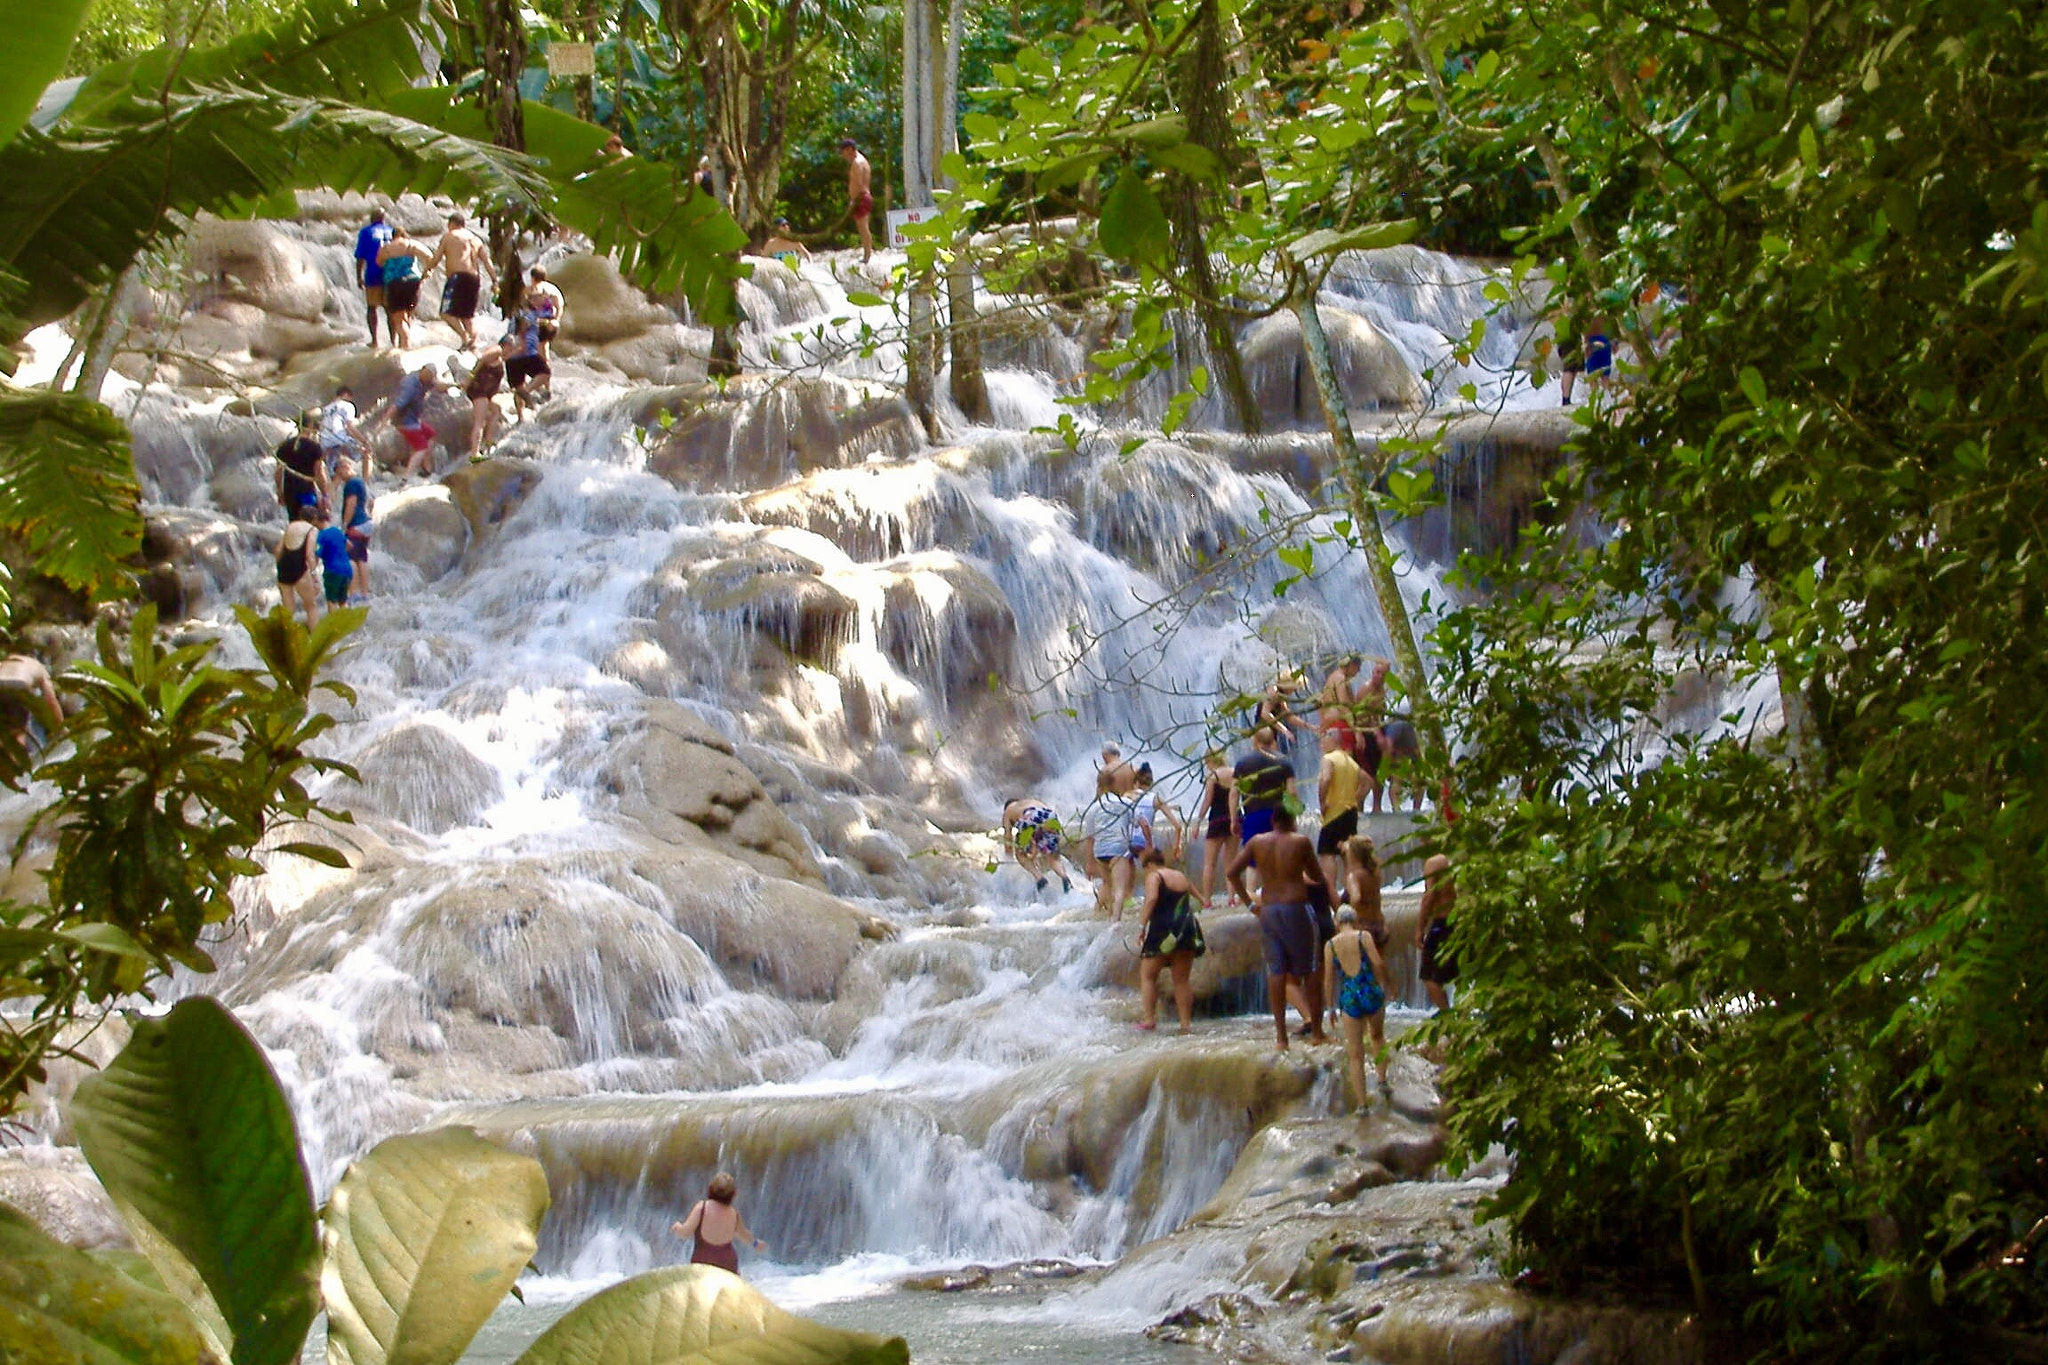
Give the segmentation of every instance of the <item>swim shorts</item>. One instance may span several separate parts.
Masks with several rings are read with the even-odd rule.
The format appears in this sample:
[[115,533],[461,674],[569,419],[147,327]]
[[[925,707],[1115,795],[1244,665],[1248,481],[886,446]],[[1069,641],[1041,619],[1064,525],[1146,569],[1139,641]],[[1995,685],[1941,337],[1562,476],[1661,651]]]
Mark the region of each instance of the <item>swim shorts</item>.
[[1250,842],[1256,835],[1270,832],[1273,826],[1273,809],[1242,809],[1240,817],[1240,838],[1241,844]]
[[515,389],[522,386],[530,380],[551,374],[547,360],[537,356],[515,356],[505,362],[506,378]]
[[1264,963],[1267,976],[1291,976],[1305,978],[1316,969],[1318,938],[1313,915],[1304,903],[1264,905],[1259,912]]
[[1357,832],[1359,813],[1355,806],[1337,814],[1324,823],[1318,835],[1316,850],[1319,856],[1336,856],[1339,852],[1339,845]]
[[1438,919],[1432,923],[1424,938],[1421,950],[1420,976],[1425,981],[1447,986],[1457,980],[1459,971],[1455,956],[1449,949],[1447,943],[1451,930],[1449,919]]
[[1022,811],[1014,828],[1015,851],[1057,854],[1060,848],[1062,832],[1059,820],[1051,809],[1042,805],[1028,805]]
[[864,191],[853,200],[852,216],[856,219],[865,218],[871,216],[873,207],[873,197],[871,193]]
[[474,318],[479,298],[481,279],[476,273],[459,272],[449,276],[444,289],[442,311],[444,316],[465,319]]
[[417,278],[408,280],[387,280],[384,287],[387,310],[391,312],[411,312],[417,308],[420,282]]
[[399,431],[411,449],[416,452],[423,452],[431,445],[436,433],[435,428],[423,422],[415,425],[398,427]]

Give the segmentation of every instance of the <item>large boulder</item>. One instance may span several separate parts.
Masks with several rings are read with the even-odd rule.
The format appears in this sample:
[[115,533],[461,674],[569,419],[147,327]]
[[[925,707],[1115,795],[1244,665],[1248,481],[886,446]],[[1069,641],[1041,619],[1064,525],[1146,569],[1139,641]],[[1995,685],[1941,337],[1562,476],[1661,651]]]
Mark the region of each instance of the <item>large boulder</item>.
[[508,457],[473,463],[453,469],[443,482],[468,522],[473,539],[481,541],[515,513],[544,478],[542,467],[533,461]]
[[848,467],[875,457],[900,457],[924,446],[923,431],[903,399],[836,376],[801,375],[787,378],[747,374],[720,387],[704,386],[677,396],[672,408],[678,418],[649,458],[649,470],[684,488],[738,491],[771,488],[814,469]]
[[[1284,310],[1260,321],[1247,330],[1240,342],[1247,377],[1262,415],[1269,429],[1323,424],[1325,419],[1301,341],[1299,318]],[[1398,348],[1363,315],[1324,304],[1319,311],[1336,363],[1337,377],[1350,409],[1407,408],[1419,404],[1423,398],[1421,383]]]
[[672,319],[665,309],[648,301],[640,291],[625,281],[609,258],[583,253],[568,257],[548,267],[548,278],[563,292],[565,308],[560,331],[560,340],[579,345],[593,345],[636,337]]
[[426,582],[433,582],[454,569],[460,562],[470,540],[470,525],[447,486],[430,484],[387,493],[378,498],[373,554],[386,556],[415,568]]
[[[272,531],[244,521],[175,506],[150,509],[145,518],[142,552],[146,568],[143,581],[146,594],[157,604],[165,620],[176,620],[202,613],[206,607],[225,599],[252,563],[267,561],[275,546]],[[262,506],[280,525],[283,517],[274,500],[265,498]]]
[[845,641],[852,637],[858,605],[845,591],[827,581],[820,561],[765,537],[728,544],[684,544],[635,597],[633,610],[660,620],[709,614],[753,635],[766,651],[756,659],[757,671],[773,671],[777,654],[828,668]]
[[637,820],[659,840],[717,849],[771,876],[822,886],[824,880],[799,828],[771,801],[756,775],[734,756],[732,745],[706,722],[676,703],[650,699],[634,726],[614,738],[599,776],[600,785],[619,799],[621,813]]
[[377,814],[400,821],[423,834],[437,836],[473,822],[504,795],[499,773],[448,731],[435,725],[415,723],[401,726],[378,738],[355,761],[361,785],[340,788],[335,801],[355,812]]
[[188,235],[191,269],[202,281],[203,296],[244,302],[274,317],[318,323],[326,309],[330,289],[305,248],[274,223],[258,220],[223,220],[201,214]]

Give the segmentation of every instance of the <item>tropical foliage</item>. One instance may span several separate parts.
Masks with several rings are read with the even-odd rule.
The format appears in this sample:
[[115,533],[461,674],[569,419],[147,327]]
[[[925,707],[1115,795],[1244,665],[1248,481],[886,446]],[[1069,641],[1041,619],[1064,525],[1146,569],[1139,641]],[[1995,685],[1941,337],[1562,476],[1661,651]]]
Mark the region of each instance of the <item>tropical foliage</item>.
[[[347,1170],[318,1219],[288,1103],[258,1044],[217,1001],[194,996],[158,1019],[138,1019],[129,1044],[107,1069],[81,1085],[71,1111],[81,1148],[120,1212],[142,1256],[102,1257],[58,1245],[16,1211],[0,1205],[0,1359],[89,1359],[111,1365],[287,1365],[300,1359],[309,1323],[325,1309],[330,1365],[453,1365],[532,1258],[550,1198],[540,1163],[503,1150],[468,1129],[448,1128],[388,1138]],[[905,1342],[836,1329],[785,1313],[723,1269],[683,1265],[626,1280],[572,1309],[518,1359],[517,1365],[629,1360],[659,1365],[908,1365]]]

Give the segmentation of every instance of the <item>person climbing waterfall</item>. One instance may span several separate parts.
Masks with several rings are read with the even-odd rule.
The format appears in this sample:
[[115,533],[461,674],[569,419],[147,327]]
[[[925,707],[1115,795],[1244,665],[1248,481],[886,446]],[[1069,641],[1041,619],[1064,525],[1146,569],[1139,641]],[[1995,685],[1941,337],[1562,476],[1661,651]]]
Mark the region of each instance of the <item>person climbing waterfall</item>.
[[1204,757],[1207,770],[1203,794],[1189,822],[1204,829],[1202,873],[1200,887],[1201,904],[1207,909],[1212,903],[1216,879],[1222,865],[1234,851],[1233,826],[1237,818],[1234,772],[1228,765],[1224,751],[1212,750]]
[[385,209],[372,209],[369,222],[357,234],[354,252],[355,273],[358,286],[362,289],[367,311],[367,319],[371,347],[377,346],[378,330],[378,316],[386,301],[384,270],[379,261],[380,249],[394,237],[394,230],[386,221]]
[[862,260],[865,265],[871,258],[873,249],[871,223],[874,200],[871,190],[872,171],[869,161],[859,150],[853,137],[843,137],[838,144],[840,154],[848,163],[847,195],[850,213],[862,245]]
[[756,1252],[765,1251],[767,1244],[753,1234],[733,1204],[736,1193],[736,1180],[729,1172],[718,1172],[708,1184],[706,1198],[695,1204],[685,1219],[672,1224],[672,1231],[680,1237],[695,1238],[690,1263],[715,1266],[737,1275],[739,1267],[735,1241],[748,1240]]
[[1192,1032],[1192,965],[1206,950],[1201,924],[1194,910],[1194,886],[1181,870],[1168,866],[1165,851],[1157,846],[1146,849],[1141,862],[1145,877],[1140,917],[1143,933],[1140,955],[1140,1019],[1135,1027],[1149,1032],[1157,1027],[1158,979],[1162,966],[1170,968],[1175,1006],[1183,1036]]
[[1459,968],[1449,943],[1456,892],[1449,859],[1441,854],[1429,857],[1424,866],[1425,889],[1418,916],[1417,935],[1421,948],[1420,975],[1433,1008],[1440,1011],[1449,1006],[1448,986],[1458,979]]
[[411,326],[424,273],[424,263],[433,253],[428,244],[400,235],[394,236],[377,251],[377,263],[382,268],[387,322],[394,346],[402,350],[411,347]]
[[491,271],[488,245],[473,231],[468,228],[465,214],[458,211],[451,213],[439,245],[423,267],[423,273],[430,273],[438,264],[447,271],[440,315],[457,331],[463,350],[473,350],[477,343],[474,321],[483,289],[490,281]]
[[1060,867],[1063,836],[1060,820],[1050,804],[1035,797],[1022,797],[1007,801],[1003,815],[1002,840],[1021,867],[1035,876],[1037,890],[1044,891],[1051,875],[1059,875],[1064,893],[1072,891],[1071,880]]
[[[1133,858],[1140,858],[1150,848],[1163,847],[1169,858],[1178,858],[1186,840],[1186,830],[1172,804],[1156,788],[1153,770],[1150,762],[1143,762],[1136,769],[1136,785],[1133,797]],[[1171,831],[1172,843],[1167,843],[1161,826]]]
[[1261,878],[1258,908],[1270,1006],[1280,1052],[1288,1049],[1286,1014],[1289,987],[1300,988],[1312,1045],[1329,1041],[1323,1029],[1322,980],[1318,965],[1320,943],[1309,903],[1311,884],[1329,891],[1312,842],[1296,832],[1294,815],[1283,806],[1272,812],[1272,828],[1248,840],[1230,864],[1226,877],[1233,889],[1245,895],[1244,873],[1255,866]]
[[1328,882],[1335,887],[1341,879],[1340,850],[1342,844],[1356,834],[1363,796],[1364,773],[1345,746],[1345,735],[1337,729],[1323,731],[1321,739],[1323,750],[1318,778],[1318,809],[1321,818],[1316,847]]
[[1286,805],[1292,795],[1294,776],[1292,765],[1278,753],[1278,738],[1272,728],[1262,726],[1252,736],[1253,751],[1234,765],[1234,780],[1238,795],[1239,817],[1237,823],[1240,845],[1272,829],[1274,813]]
[[1364,1077],[1365,1038],[1370,1035],[1380,1092],[1387,1093],[1387,1062],[1384,1032],[1385,970],[1381,953],[1371,934],[1359,927],[1359,915],[1353,907],[1345,906],[1337,914],[1338,932],[1324,948],[1324,995],[1330,1002],[1330,1014],[1343,1034],[1348,1076],[1358,1111],[1364,1112],[1370,1103]]

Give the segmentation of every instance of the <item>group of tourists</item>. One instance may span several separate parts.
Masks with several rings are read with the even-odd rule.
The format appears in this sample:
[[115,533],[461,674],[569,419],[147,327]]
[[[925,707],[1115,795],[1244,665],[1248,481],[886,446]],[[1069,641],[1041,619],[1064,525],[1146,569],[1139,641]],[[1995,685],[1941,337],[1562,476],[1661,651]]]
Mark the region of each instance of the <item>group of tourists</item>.
[[369,542],[373,529],[372,500],[364,474],[368,466],[368,434],[350,388],[342,386],[326,407],[303,411],[296,429],[276,450],[275,491],[288,523],[273,552],[280,594],[288,606],[296,603],[309,628],[316,624],[323,608],[342,606],[369,593]]

